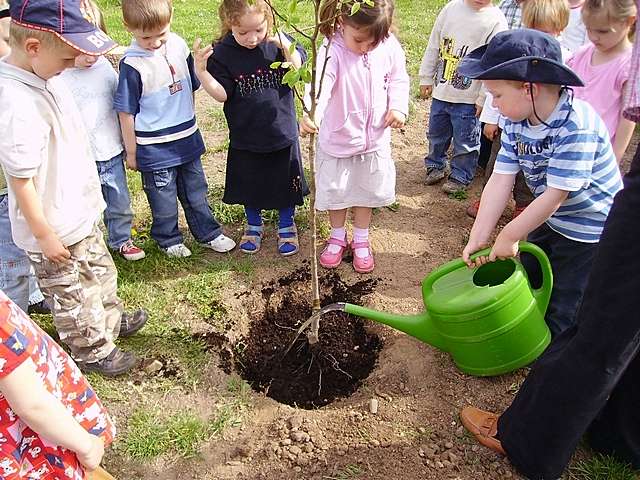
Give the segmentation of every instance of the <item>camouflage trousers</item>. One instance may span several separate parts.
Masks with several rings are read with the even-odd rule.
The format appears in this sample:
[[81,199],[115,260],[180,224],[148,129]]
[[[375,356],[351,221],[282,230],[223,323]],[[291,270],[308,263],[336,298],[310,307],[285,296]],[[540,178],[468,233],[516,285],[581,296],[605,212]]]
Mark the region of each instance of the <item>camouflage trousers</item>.
[[36,274],[40,288],[52,311],[54,323],[61,341],[68,346],[74,359],[80,362],[94,362],[107,356],[115,347],[114,340],[118,337],[123,306],[117,294],[117,269],[104,241],[103,234],[96,223],[91,233],[82,241],[67,247],[72,257],[65,263],[55,263],[47,259],[42,253],[27,252]]

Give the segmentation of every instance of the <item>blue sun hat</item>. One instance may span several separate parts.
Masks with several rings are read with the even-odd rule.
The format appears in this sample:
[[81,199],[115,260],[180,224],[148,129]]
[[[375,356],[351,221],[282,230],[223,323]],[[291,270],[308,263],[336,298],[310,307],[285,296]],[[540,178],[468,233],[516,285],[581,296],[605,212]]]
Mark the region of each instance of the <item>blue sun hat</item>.
[[584,86],[583,82],[573,71],[563,64],[560,43],[553,37],[540,31],[529,29],[515,29],[501,32],[495,35],[488,44],[474,50],[464,57],[459,64],[457,70],[460,75],[473,79],[486,80],[509,80],[567,86]]
[[12,22],[23,27],[52,33],[69,46],[83,53],[91,55],[101,55],[107,53],[118,45],[113,40],[93,24],[91,15],[83,0],[9,0],[9,11]]

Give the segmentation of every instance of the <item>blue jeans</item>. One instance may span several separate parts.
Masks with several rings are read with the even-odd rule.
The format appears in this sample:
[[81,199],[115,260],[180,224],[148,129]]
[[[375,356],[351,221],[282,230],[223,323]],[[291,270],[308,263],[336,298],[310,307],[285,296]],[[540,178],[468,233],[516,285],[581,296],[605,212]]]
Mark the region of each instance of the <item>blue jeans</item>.
[[44,298],[38,287],[37,282],[26,253],[15,245],[12,238],[8,207],[8,195],[0,195],[0,289],[26,313],[28,306],[42,301]]
[[207,243],[222,234],[222,227],[216,220],[209,205],[207,195],[208,188],[200,157],[190,162],[177,166],[150,172],[141,172],[143,186],[151,209],[153,220],[151,231],[151,236],[163,249],[183,242],[183,237],[178,227],[178,199],[183,208],[190,231],[198,242]]
[[[584,243],[569,239],[551,229],[548,224],[544,223],[528,235],[527,241],[535,244],[543,250],[549,259],[553,273],[553,285],[550,299],[545,316],[545,320],[554,337],[575,324],[578,311],[586,288],[590,270],[598,247],[598,243]],[[521,261],[527,272],[531,284],[535,289],[542,284],[542,276],[538,261],[532,255],[522,252]]]
[[108,245],[111,249],[116,250],[131,238],[131,231],[133,215],[131,208],[130,198],[124,166],[124,159],[122,153],[107,161],[100,161],[96,163],[101,185],[103,197],[106,203],[106,209],[104,213],[104,222],[106,226],[108,235]]
[[473,179],[477,165],[480,147],[480,124],[475,112],[475,105],[453,103],[432,99],[427,137],[429,142],[429,150],[425,160],[426,169],[434,169],[441,170],[446,167],[446,158],[447,152],[453,139],[453,153],[451,159],[451,178],[467,186]]

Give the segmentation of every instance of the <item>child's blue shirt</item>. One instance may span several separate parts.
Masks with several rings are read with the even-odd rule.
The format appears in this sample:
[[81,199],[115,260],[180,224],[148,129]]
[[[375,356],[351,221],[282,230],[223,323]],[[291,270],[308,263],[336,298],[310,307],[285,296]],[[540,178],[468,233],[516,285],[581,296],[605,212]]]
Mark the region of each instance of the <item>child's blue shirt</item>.
[[571,102],[567,91],[562,93],[556,108],[546,121],[552,128],[542,124],[533,126],[526,120],[515,122],[506,119],[501,139],[502,145],[497,157],[494,172],[502,174],[515,174],[522,169],[527,184],[535,197],[541,195],[548,186],[569,192],[568,197],[546,222],[550,228],[568,238],[577,241],[589,243],[598,242],[615,195],[622,187],[622,180],[606,126],[592,107],[585,102],[576,99]]
[[172,32],[165,45],[157,50],[151,51],[140,48],[134,40],[125,53],[120,63],[119,81],[114,102],[115,111],[128,113],[135,116],[135,129],[137,148],[136,160],[140,171],[154,171],[179,165],[191,161],[204,153],[205,149],[203,140],[196,123],[193,92],[199,88],[200,84],[195,74],[192,55],[184,40]]

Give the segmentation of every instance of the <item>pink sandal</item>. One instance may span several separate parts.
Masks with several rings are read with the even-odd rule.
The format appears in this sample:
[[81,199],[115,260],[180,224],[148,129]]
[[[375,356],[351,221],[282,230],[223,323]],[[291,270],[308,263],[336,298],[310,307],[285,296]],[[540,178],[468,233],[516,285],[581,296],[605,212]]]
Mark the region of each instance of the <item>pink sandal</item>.
[[[330,269],[338,267],[342,261],[343,256],[345,251],[348,246],[346,239],[342,240],[335,238],[329,238],[327,241],[324,249],[320,255],[319,262],[322,267]],[[340,247],[340,249],[336,254],[329,252],[329,245],[336,245]]]
[[[351,248],[353,252],[353,267],[356,272],[361,273],[369,273],[374,270],[375,264],[373,254],[370,246],[369,241],[356,243],[352,242],[351,244]],[[368,255],[362,259],[355,254],[355,250],[361,248],[368,248]]]

